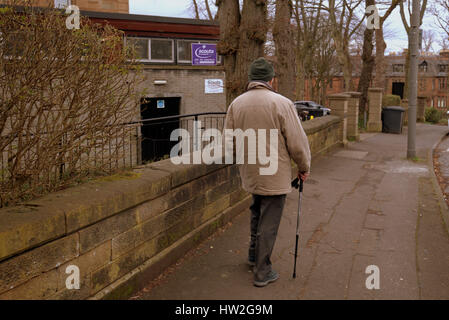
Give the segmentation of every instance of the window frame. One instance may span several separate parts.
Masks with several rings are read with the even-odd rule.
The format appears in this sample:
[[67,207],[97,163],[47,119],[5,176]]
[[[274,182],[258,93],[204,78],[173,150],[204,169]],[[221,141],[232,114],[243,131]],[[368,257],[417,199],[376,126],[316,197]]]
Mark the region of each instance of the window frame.
[[[174,44],[174,39],[168,38],[148,38],[149,40],[149,60],[147,61],[154,63],[176,63],[175,59]],[[152,43],[153,40],[159,40],[170,41],[172,45],[171,46],[171,54],[172,58],[171,60],[163,59],[165,60],[159,59],[152,59],[151,55],[151,51]]]
[[59,2],[61,2],[61,0],[55,0],[53,1],[54,5],[54,8],[59,9],[64,9],[68,7],[69,6],[71,6],[71,0],[65,0],[63,1],[67,3],[63,5]]
[[449,72],[449,64],[440,64],[438,65],[439,69],[440,74],[441,73],[445,73]]
[[[392,69],[393,73],[403,73],[405,69],[404,64],[393,64],[392,67],[393,71]],[[395,69],[397,68],[399,67],[401,69],[398,71]]]
[[149,58],[150,54],[149,47],[149,42],[150,38],[143,37],[127,36],[125,38],[125,46],[127,46],[129,44],[127,43],[129,38],[134,39],[140,39],[147,40],[148,52],[148,59],[144,59],[136,58],[137,61],[144,62],[150,62]]
[[424,61],[420,64],[419,65],[419,72],[426,73],[428,72],[428,65],[426,61]]
[[192,61],[190,60],[181,60],[179,57],[179,48],[178,44],[181,42],[190,42],[190,53],[191,51],[191,44],[196,40],[182,39],[177,39],[176,43],[177,57],[177,62],[183,64],[192,64]]

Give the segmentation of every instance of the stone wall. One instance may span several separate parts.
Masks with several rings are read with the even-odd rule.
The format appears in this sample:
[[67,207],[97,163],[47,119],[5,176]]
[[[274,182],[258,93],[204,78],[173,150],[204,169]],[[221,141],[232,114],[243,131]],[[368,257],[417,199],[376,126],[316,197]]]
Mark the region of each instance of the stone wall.
[[[84,299],[127,298],[215,231],[249,206],[251,198],[241,187],[237,167],[233,165],[173,165],[169,159],[135,169],[132,173],[99,179],[46,196],[17,207],[0,209],[0,299]],[[305,122],[304,128],[309,138],[312,152],[315,156],[327,152],[336,146],[342,145],[342,120],[334,115]],[[66,289],[66,282],[71,273],[67,274],[68,266],[77,266],[80,272],[80,290]]]

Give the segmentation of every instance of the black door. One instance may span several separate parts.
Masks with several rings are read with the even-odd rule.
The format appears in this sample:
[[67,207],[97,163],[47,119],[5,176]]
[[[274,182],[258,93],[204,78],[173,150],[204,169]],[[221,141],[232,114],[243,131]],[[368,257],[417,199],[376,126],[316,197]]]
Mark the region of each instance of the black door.
[[394,82],[396,83],[392,83],[392,93],[393,95],[397,95],[401,97],[402,100],[404,96],[404,89],[405,83],[403,82]]
[[[176,119],[163,119],[154,121],[144,122],[141,128],[142,138],[141,146],[142,154],[142,162],[155,161],[169,155],[171,149],[178,141],[171,142],[170,139],[171,132],[179,127],[179,119],[175,118]],[[180,98],[178,97],[147,98],[142,100],[141,109],[141,116],[142,120],[173,116],[179,115],[180,109]]]

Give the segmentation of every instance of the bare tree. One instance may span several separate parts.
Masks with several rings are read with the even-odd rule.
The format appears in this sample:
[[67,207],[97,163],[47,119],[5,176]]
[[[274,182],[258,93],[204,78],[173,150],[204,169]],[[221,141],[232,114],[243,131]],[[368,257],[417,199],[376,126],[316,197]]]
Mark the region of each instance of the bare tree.
[[224,58],[224,64],[226,75],[226,88],[227,106],[231,103],[233,99],[244,91],[247,83],[248,67],[253,60],[264,55],[264,45],[266,40],[267,30],[267,0],[244,0],[241,11],[238,0],[217,0],[216,4],[218,7],[218,19],[220,23],[220,41],[218,45],[218,51]]
[[[361,115],[364,114],[367,109],[366,106],[367,105],[368,91],[372,78],[375,61],[375,58],[373,54],[373,45],[374,29],[372,28],[366,27],[364,33],[363,47],[362,60],[362,69],[359,82],[357,91],[361,93],[359,104],[359,110]],[[365,4],[367,8],[371,6],[375,5],[375,0],[366,0]],[[367,12],[366,15],[371,14]]]
[[422,42],[423,44],[421,52],[422,54],[426,54],[433,53],[433,43],[434,45],[436,39],[435,38],[436,35],[434,31],[430,29],[426,30],[423,30],[422,37]]
[[[408,35],[410,31],[411,28],[409,23],[412,14],[411,10],[411,6],[412,0],[405,0],[400,2],[400,9],[401,19],[403,23],[404,28]],[[408,50],[406,55],[405,70],[405,80],[406,78],[404,89],[404,98],[408,98],[408,89],[409,87],[408,80],[410,60],[410,50]],[[420,27],[422,24],[424,15],[426,11],[427,7],[427,0],[422,0],[420,8]],[[405,11],[404,5],[407,5],[407,14]]]
[[122,125],[136,118],[142,93],[138,91],[142,79],[128,49],[123,47],[123,33],[109,26],[92,25],[87,19],[82,18],[80,30],[67,30],[65,23],[66,16],[53,9],[36,10],[27,3],[14,1],[10,4],[21,4],[22,8],[14,6],[3,8],[0,17],[0,188],[0,206],[31,198],[75,183],[85,177],[114,172],[124,166],[131,166],[128,155],[124,151],[129,148],[132,142],[130,129],[136,133],[136,128]]
[[295,62],[293,37],[293,33],[291,21],[293,6],[290,0],[276,0],[276,9],[275,20],[273,30],[273,37],[275,45],[276,63],[276,73],[278,81],[278,92],[291,99],[294,99],[295,81],[294,83],[295,75],[295,70],[294,68]]
[[441,30],[449,37],[449,0],[434,0],[432,5],[431,10],[432,15],[436,18],[436,21]]
[[321,21],[323,18],[323,0],[316,1],[316,4],[307,0],[295,0],[294,9],[294,15],[296,26],[296,48],[295,52],[296,62],[296,100],[304,100],[305,96],[305,87],[306,79],[311,73],[314,56],[317,45],[320,41],[322,35],[320,26]]
[[192,0],[192,3],[195,14],[195,19],[200,19],[199,12],[199,10],[197,0]]
[[332,25],[332,33],[339,62],[341,64],[344,80],[346,90],[353,90],[353,86],[352,75],[353,67],[351,59],[350,46],[351,39],[358,30],[362,24],[364,19],[358,17],[357,12],[364,0],[342,0],[337,3],[336,0],[328,0],[328,6],[329,18]]
[[379,23],[375,30],[376,55],[375,58],[375,72],[374,85],[375,87],[384,88],[385,86],[385,57],[386,43],[384,39],[384,24],[393,11],[399,4],[400,0],[391,0],[393,1],[381,2],[379,3],[386,5],[386,10],[384,14],[379,17]]
[[209,2],[213,0],[191,0],[190,5],[188,9],[188,13],[189,12],[197,19],[216,20],[217,18],[217,12],[216,10],[214,15],[213,10],[215,6],[215,5]]
[[444,37],[440,39],[438,43],[441,46],[442,50],[448,50],[449,48],[449,39],[448,37]]

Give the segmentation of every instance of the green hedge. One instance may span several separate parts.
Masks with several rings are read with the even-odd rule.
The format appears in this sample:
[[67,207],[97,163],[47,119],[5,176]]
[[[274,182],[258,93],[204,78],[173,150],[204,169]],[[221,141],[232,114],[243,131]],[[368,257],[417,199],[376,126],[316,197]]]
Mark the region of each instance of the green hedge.
[[440,122],[444,115],[443,112],[435,108],[429,108],[425,110],[425,121],[428,122],[436,124]]
[[400,106],[401,104],[401,97],[397,95],[384,95],[382,99],[382,105],[383,107],[396,106]]

